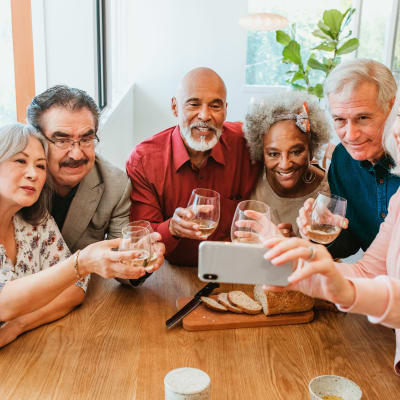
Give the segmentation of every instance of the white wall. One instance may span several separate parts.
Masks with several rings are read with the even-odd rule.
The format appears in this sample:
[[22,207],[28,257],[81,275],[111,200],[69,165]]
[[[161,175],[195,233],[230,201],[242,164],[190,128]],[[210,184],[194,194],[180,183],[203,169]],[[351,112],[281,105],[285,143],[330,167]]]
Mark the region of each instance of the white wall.
[[[47,88],[57,84],[65,84],[85,90],[92,96],[96,98],[96,84],[97,80],[96,71],[96,58],[95,9],[93,0],[32,0],[33,27],[35,58],[35,79],[41,84],[36,86],[38,94]],[[45,76],[42,75],[45,70]]]
[[166,1],[154,0],[134,0],[127,3],[126,15],[130,22],[128,30],[129,44],[127,62],[134,71],[135,85],[134,139],[136,143],[151,135],[175,124],[175,120],[170,111],[170,101],[182,76],[191,69],[200,66],[207,66],[216,70],[223,78],[228,89],[228,119],[235,120],[242,118],[247,105],[249,94],[243,92],[244,78],[244,68],[246,57],[246,31],[239,26],[238,19],[247,13],[247,0],[170,0]]

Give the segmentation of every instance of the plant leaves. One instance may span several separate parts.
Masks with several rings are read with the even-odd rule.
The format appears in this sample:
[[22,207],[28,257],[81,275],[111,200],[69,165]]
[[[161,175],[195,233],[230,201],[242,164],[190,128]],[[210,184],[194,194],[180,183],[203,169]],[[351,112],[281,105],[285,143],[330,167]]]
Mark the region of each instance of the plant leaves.
[[287,46],[283,49],[282,54],[284,58],[284,60],[288,60],[293,63],[300,66],[302,65],[302,61],[300,51],[300,47],[299,43],[293,40],[291,40]]
[[313,94],[320,98],[324,97],[323,96],[323,85],[321,84],[316,84],[314,87],[314,89]]
[[321,30],[319,29],[317,29],[312,32],[312,34],[313,36],[326,40],[328,39],[329,40],[332,38]]
[[304,79],[304,73],[300,71],[297,71],[294,75],[291,80],[291,83],[293,83],[297,81],[297,80]]
[[296,90],[303,91],[301,90],[305,90],[308,89],[304,86],[297,84],[292,84],[292,87]]
[[310,58],[308,61],[308,66],[309,66],[313,69],[320,70],[326,73],[329,69],[326,65],[321,63],[317,60],[313,58]]
[[352,38],[347,41],[337,50],[336,54],[339,55],[346,54],[355,51],[359,46],[359,40],[356,38]]
[[321,31],[326,34],[329,38],[333,39],[337,39],[336,38],[330,30],[329,26],[325,25],[322,21],[319,21],[318,24],[317,24]]
[[291,37],[285,32],[281,30],[277,30],[276,33],[276,41],[280,43],[285,46],[288,45],[291,39]]
[[313,48],[312,50],[331,51],[334,51],[336,47],[337,43],[334,41],[330,41],[332,42],[324,42],[319,45],[318,46]]
[[352,17],[356,10],[355,8],[348,8],[343,15],[344,22],[343,23],[341,29],[342,30],[348,25]]
[[344,15],[338,10],[334,9],[330,9],[332,10],[328,10],[324,11],[323,16],[323,23],[328,26],[331,32],[335,37],[335,39],[340,31],[340,30]]

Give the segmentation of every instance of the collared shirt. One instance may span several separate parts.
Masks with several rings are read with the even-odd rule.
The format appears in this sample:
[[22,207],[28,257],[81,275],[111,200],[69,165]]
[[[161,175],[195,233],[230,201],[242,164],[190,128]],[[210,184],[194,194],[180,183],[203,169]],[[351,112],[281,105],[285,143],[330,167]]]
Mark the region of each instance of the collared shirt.
[[338,238],[327,248],[334,258],[344,258],[356,253],[361,248],[365,251],[376,237],[380,225],[384,220],[388,212],[388,207],[390,199],[400,186],[400,178],[390,173],[393,161],[385,155],[374,165],[367,161],[357,161],[350,156],[342,144],[335,148],[328,174],[328,180],[332,194],[338,195],[347,199],[347,209],[346,216],[349,220],[349,228],[342,231]]
[[233,216],[237,205],[241,200],[248,199],[257,179],[260,168],[259,164],[251,164],[249,153],[243,136],[241,123],[233,123],[225,122],[220,140],[212,149],[205,165],[200,169],[196,169],[191,165],[190,158],[179,131],[179,127],[173,127],[157,134],[138,145],[133,151],[126,165],[127,172],[132,182],[131,205],[131,220],[147,220],[151,222],[154,230],[160,233],[166,248],[166,258],[173,264],[193,266],[198,263],[198,249],[199,241],[183,238],[176,238],[172,236],[169,230],[170,219],[178,207],[186,207],[193,188],[205,188],[212,189],[220,193],[221,199],[221,213],[218,229],[210,236],[209,240],[230,240],[230,229]]

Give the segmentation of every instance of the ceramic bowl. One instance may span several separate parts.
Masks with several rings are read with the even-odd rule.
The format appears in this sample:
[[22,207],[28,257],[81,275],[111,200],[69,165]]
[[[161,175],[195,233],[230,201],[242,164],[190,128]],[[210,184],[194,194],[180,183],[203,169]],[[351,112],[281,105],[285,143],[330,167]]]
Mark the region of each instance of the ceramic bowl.
[[315,378],[310,381],[309,386],[310,399],[315,400],[321,400],[325,396],[331,395],[332,396],[336,396],[345,400],[360,400],[362,396],[362,392],[359,386],[352,381],[346,378],[340,376],[332,375],[323,375]]

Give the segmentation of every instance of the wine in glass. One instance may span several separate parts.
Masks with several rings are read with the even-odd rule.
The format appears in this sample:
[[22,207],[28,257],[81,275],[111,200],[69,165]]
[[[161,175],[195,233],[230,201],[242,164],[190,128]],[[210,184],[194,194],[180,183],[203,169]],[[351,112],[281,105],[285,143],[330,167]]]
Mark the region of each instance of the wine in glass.
[[137,257],[130,260],[129,265],[136,267],[146,267],[148,264],[150,259],[151,249],[150,233],[148,229],[140,226],[136,226],[129,224],[122,228],[122,240],[118,251],[130,251],[134,250],[138,255]]
[[[233,219],[231,227],[231,241],[237,243],[243,243],[260,244],[267,236],[265,233],[270,231],[271,222],[270,221],[270,207],[263,202],[255,200],[246,200],[240,202],[237,206]],[[250,218],[248,211],[251,211],[254,217],[257,216],[256,218]]]
[[218,192],[210,189],[198,188],[193,190],[187,206],[191,210],[194,215],[192,222],[196,223],[199,227],[199,231],[201,232],[199,239],[203,240],[208,238],[216,229],[218,225],[220,217],[220,196]]
[[328,244],[334,241],[341,232],[341,222],[346,214],[347,200],[337,195],[318,193],[318,195],[314,202],[312,212],[311,221],[311,225],[309,230],[307,236],[311,241],[322,244]]
[[138,221],[133,221],[128,224],[127,226],[133,226],[142,227],[148,229],[148,230],[150,234],[150,259],[146,267],[146,271],[151,271],[156,260],[157,260],[158,256],[156,251],[153,246],[151,238],[151,234],[155,232],[154,231],[152,227],[150,222],[145,220],[136,220]]

